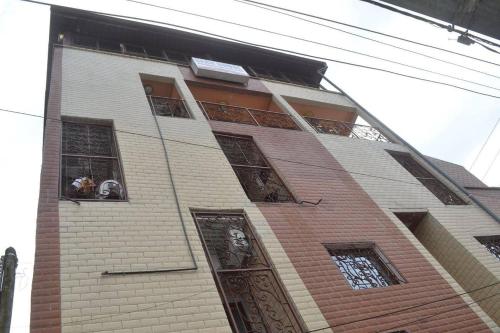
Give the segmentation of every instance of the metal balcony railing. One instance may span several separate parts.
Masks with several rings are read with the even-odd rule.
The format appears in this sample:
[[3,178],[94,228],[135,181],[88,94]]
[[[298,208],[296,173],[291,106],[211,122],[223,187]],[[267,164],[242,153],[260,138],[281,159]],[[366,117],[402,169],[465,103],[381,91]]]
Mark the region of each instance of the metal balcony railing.
[[333,120],[317,118],[307,117],[302,117],[319,133],[330,134],[344,136],[352,138],[364,139],[374,141],[387,142],[391,141],[381,133],[377,128],[369,126]]
[[247,124],[257,126],[279,128],[297,130],[302,130],[295,122],[290,115],[285,113],[261,110],[253,109],[237,106],[214,103],[202,101],[198,101],[199,106],[203,111],[207,119],[211,120]]
[[180,99],[166,97],[147,95],[149,103],[154,113],[159,116],[179,117],[184,118],[191,118],[189,113],[184,103],[184,100]]

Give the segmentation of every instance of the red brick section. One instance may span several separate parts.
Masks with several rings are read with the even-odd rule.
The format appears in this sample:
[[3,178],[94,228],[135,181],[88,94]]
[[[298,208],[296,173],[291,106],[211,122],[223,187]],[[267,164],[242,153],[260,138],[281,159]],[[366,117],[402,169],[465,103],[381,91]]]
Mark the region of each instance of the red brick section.
[[[282,203],[278,204],[262,203],[258,205],[329,324],[335,327],[333,332],[375,332],[395,328],[412,332],[491,332],[488,328],[465,303],[439,274],[397,228],[392,222],[311,133],[269,128],[211,121],[213,131],[252,136],[272,165],[298,200],[323,201],[317,206]],[[408,282],[381,288],[354,290],[350,287],[321,243],[356,242],[373,240]],[[448,297],[452,299],[413,309],[403,313],[366,320],[362,319]],[[277,160],[268,157],[274,157],[321,166],[322,168]],[[403,324],[437,314],[441,314],[411,325]],[[357,320],[362,320],[355,323],[346,324]]]
[[[59,226],[58,195],[61,123],[57,121],[47,119],[45,123],[43,152],[36,235],[36,248],[31,300],[31,333],[54,333],[61,332],[60,268]],[[61,75],[62,48],[56,47],[53,51],[51,80],[47,111],[47,118],[60,119]]]

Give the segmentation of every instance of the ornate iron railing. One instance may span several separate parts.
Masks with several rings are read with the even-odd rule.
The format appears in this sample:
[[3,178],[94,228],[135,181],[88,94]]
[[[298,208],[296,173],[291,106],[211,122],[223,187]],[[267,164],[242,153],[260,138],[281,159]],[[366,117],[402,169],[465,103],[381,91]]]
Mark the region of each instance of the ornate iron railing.
[[307,117],[303,117],[318,133],[331,134],[349,137],[353,138],[364,139],[373,141],[390,142],[390,140],[381,133],[377,128],[369,126],[333,120],[317,118]]
[[194,212],[193,216],[200,234],[205,252],[211,266],[212,272],[234,333],[286,333],[303,332],[298,315],[294,310],[278,277],[246,217],[240,213],[211,213]]
[[219,121],[239,123],[266,127],[281,128],[286,129],[301,130],[299,126],[298,126],[289,114],[284,113],[262,110],[248,108],[202,101],[198,101],[199,106],[203,111],[207,119]]
[[384,287],[391,285],[401,283],[398,278],[382,260],[382,259],[373,247],[330,248],[326,246],[333,260],[352,288],[356,290],[369,288]]
[[186,118],[190,118],[190,115],[185,105],[184,100],[180,99],[166,97],[147,95],[149,103],[154,113],[159,116],[177,117]]

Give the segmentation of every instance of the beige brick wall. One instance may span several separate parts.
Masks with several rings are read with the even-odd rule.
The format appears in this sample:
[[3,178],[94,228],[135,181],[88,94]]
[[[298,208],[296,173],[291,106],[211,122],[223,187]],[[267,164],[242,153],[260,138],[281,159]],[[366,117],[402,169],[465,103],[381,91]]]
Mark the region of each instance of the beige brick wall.
[[[162,145],[158,139],[122,133],[116,133],[129,198],[129,202],[82,202],[80,206],[66,201],[60,202],[61,261],[61,295],[63,332],[230,332],[228,323],[190,213],[190,208],[227,209],[244,209],[260,237],[308,329],[316,329],[328,325],[283,250],[268,224],[256,206],[248,200],[222,151],[168,141],[166,143],[183,215],[199,269],[194,272],[179,272],[117,276],[100,276],[103,271],[149,270],[187,267],[191,265],[188,251],[177,212]],[[152,136],[159,136],[141,85],[139,73],[173,78],[195,119],[159,118],[162,132],[166,139],[178,140],[218,147],[207,123],[189,92],[177,67],[169,64],[134,58],[69,48],[65,48],[63,58],[61,115],[102,119],[112,119],[117,130],[130,131]]]
[[[316,134],[321,142],[372,198],[383,209],[391,216],[391,211],[405,210],[410,211],[427,210],[434,218],[434,222],[442,228],[440,238],[427,238],[433,233],[424,233],[418,237],[426,247],[418,246],[421,251],[452,285],[456,284],[454,280],[460,283],[462,289],[457,289],[458,292],[478,288],[491,283],[498,282],[500,278],[500,266],[495,258],[474,239],[475,236],[500,234],[500,225],[478,207],[472,204],[464,206],[446,206],[421,184],[384,150],[391,150],[408,151],[403,147],[397,144],[377,142],[324,134]],[[493,302],[500,304],[500,297],[498,296],[489,302],[481,302],[482,308],[492,319],[475,307],[475,311],[492,327],[498,330],[499,320],[499,310],[489,305]],[[429,256],[429,251],[453,277],[444,273],[439,264]],[[410,232],[405,233],[416,245],[419,241]],[[393,221],[402,229],[406,228],[398,219],[392,216]],[[451,240],[460,246],[462,252],[450,245]],[[475,300],[485,295],[477,293],[472,296]],[[478,279],[476,274],[482,274],[485,278]],[[446,184],[452,186],[444,179],[440,179]],[[474,267],[469,263],[474,262]]]

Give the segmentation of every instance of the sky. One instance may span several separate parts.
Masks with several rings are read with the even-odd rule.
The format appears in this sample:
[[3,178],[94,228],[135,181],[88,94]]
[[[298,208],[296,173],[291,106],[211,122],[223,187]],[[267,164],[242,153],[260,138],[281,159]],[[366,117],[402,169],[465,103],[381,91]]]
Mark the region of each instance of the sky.
[[[463,165],[490,186],[500,186],[500,124],[493,130],[500,117],[500,100],[447,87],[345,65],[330,62],[327,76],[384,123],[424,154]],[[0,252],[12,245],[17,251],[19,259],[12,324],[12,333],[29,331],[30,288],[33,270],[37,204],[42,151],[43,119],[10,114],[0,111],[0,224]],[[0,108],[43,116],[46,76],[49,18],[49,7],[15,0],[0,0],[0,39],[2,47],[0,54]],[[377,44],[329,29],[270,12],[231,0],[205,1],[143,0],[165,6],[241,23],[387,58],[500,88],[500,79],[467,70]],[[500,96],[500,90],[486,88],[321,46],[168,11],[123,0],[54,1],[50,3],[85,9],[152,19],[257,43],[335,59],[373,66],[449,83]],[[422,42],[500,64],[500,56],[477,45],[467,46],[457,43],[457,35],[421,22],[393,13],[358,0],[310,1],[278,1],[266,0],[266,2]],[[421,52],[495,75],[500,77],[500,67],[352,29],[339,26],[337,27]]]

